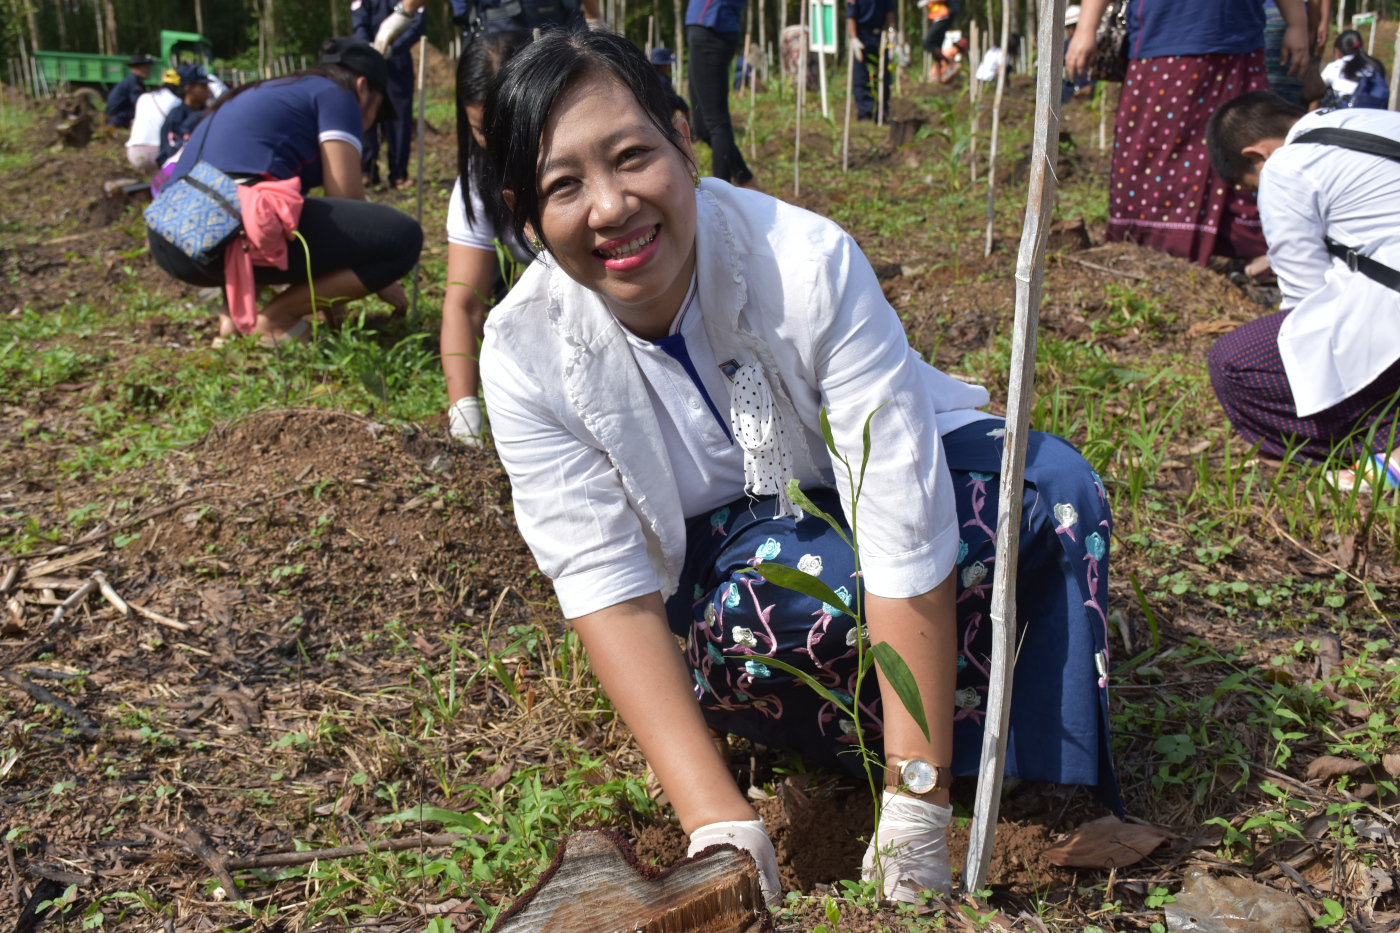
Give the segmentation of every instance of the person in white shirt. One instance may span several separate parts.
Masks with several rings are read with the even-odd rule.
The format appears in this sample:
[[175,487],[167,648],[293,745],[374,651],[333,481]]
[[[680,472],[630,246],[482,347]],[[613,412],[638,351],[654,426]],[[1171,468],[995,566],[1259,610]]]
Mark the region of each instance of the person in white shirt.
[[[1227,180],[1257,189],[1269,260],[1282,290],[1281,310],[1236,329],[1215,343],[1208,358],[1213,387],[1235,430],[1271,456],[1323,462],[1337,456],[1370,472],[1375,460],[1390,473],[1387,454],[1395,445],[1395,400],[1400,384],[1400,274],[1389,286],[1372,275],[1400,268],[1400,165],[1388,158],[1334,144],[1347,138],[1400,148],[1400,114],[1368,108],[1309,113],[1269,92],[1252,92],[1226,103],[1212,116],[1206,132],[1213,168]],[[1355,470],[1343,469],[1335,477],[1344,488],[1356,483]]]
[[158,167],[161,129],[169,112],[182,101],[178,93],[181,82],[180,76],[175,69],[165,69],[162,78],[162,85],[155,90],[144,94],[138,98],[129,137],[126,143],[127,157],[130,164],[140,171],[154,172]]
[[479,446],[486,428],[479,400],[479,351],[487,312],[509,289],[505,258],[496,251],[498,242],[516,264],[528,265],[532,258],[525,246],[504,225],[505,210],[498,198],[482,199],[481,186],[485,173],[483,109],[487,91],[501,64],[530,39],[528,34],[510,32],[478,37],[468,45],[458,60],[456,90],[459,175],[454,185],[447,213],[448,269],[441,335],[441,357],[448,395],[449,434],[471,447]]
[[[1334,60],[1321,69],[1320,77],[1328,90],[1319,103],[1318,109],[1325,110],[1344,108],[1355,106],[1352,100],[1362,79],[1374,75],[1384,85],[1386,72],[1383,64],[1366,53],[1361,35],[1356,30],[1345,30],[1334,40]],[[1385,109],[1387,101],[1379,104],[1379,109]]]
[[[606,693],[641,748],[696,851],[727,841],[754,855],[768,901],[782,896],[772,844],[710,734],[735,735],[863,778],[868,771],[855,746],[862,735],[877,757],[869,767],[886,788],[877,849],[868,846],[863,870],[890,898],[914,902],[923,889],[950,890],[948,779],[977,773],[990,655],[989,607],[1004,421],[982,411],[989,393],[932,368],[913,350],[860,247],[832,221],[756,192],[697,175],[688,126],[640,49],[613,34],[551,32],[533,41],[502,67],[484,108],[490,191],[501,193],[514,228],[539,256],[487,322],[480,369],[495,445],[511,480],[514,515]],[[1023,778],[1092,785],[1117,808],[1107,736],[1107,567],[1112,518],[1100,479],[1067,441],[1031,432],[1017,583],[1021,635],[1007,770]],[[902,658],[918,688],[917,719],[879,671],[858,685],[858,658],[883,643]],[[802,573],[811,596],[764,580],[763,563]],[[844,539],[853,523],[858,531],[859,565]],[[823,686],[820,693],[787,672],[792,666]],[[863,615],[869,642],[859,638],[855,613]],[[829,445],[853,463],[854,479]]]

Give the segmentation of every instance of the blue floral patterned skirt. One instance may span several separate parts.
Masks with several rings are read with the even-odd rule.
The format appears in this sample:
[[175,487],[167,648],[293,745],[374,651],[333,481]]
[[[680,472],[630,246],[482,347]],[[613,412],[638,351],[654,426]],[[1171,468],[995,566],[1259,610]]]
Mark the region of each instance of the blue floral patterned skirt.
[[[764,561],[782,563],[821,577],[845,600],[857,587],[851,550],[828,525],[817,519],[772,518],[771,498],[745,498],[688,522],[687,557],[678,592],[666,605],[671,629],[687,641],[686,656],[706,719],[712,727],[770,747],[795,751],[828,767],[863,775],[855,746],[854,725],[810,687],[764,660],[775,657],[808,673],[845,700],[855,692],[856,656],[853,619],[837,607],[764,581],[751,567]],[[1100,478],[1067,440],[1032,431],[1028,444],[1017,588],[1018,644],[1006,772],[1024,779],[1095,786],[1099,797],[1117,809],[1118,796],[1110,758],[1107,698],[1107,598],[1111,516]],[[995,529],[1003,439],[1002,421],[985,419],[943,437],[962,529],[957,569],[958,681],[954,710],[954,774],[969,775],[978,771],[991,653],[990,599],[995,566]],[[880,751],[882,727],[878,680],[872,674],[863,682],[860,700],[867,744]],[[839,520],[844,515],[834,490],[809,490],[811,499]]]

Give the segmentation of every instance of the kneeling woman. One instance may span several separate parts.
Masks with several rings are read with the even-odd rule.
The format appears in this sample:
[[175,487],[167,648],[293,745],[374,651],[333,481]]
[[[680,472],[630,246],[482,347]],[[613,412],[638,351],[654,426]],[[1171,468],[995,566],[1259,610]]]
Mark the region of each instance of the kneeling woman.
[[[882,875],[887,896],[913,901],[921,888],[950,889],[946,835],[950,775],[976,773],[990,650],[989,606],[1003,422],[978,410],[990,397],[926,365],[911,348],[862,251],[835,223],[767,196],[696,176],[685,120],[673,118],[666,88],[635,46],[614,35],[550,33],[505,63],[485,107],[491,180],[539,257],[487,322],[481,372],[498,452],[509,473],[519,526],[581,639],[605,691],[636,738],[691,838],[691,852],[728,840],[754,853],[769,898],[780,895],[772,845],[711,740],[707,726],[860,775],[852,723],[768,659],[799,666],[833,690],[854,691],[856,649],[848,612],[763,581],[752,565],[777,561],[816,575],[844,595],[862,585],[870,639],[892,645],[911,668],[922,690],[931,741],[880,679],[859,697],[866,740],[884,756],[886,791],[879,852],[867,851],[866,875]],[[1008,769],[1022,778],[1094,785],[1116,802],[1107,741],[1105,614],[1110,518],[1099,478],[1065,440],[1037,433],[1030,440],[1018,587],[1022,626]],[[860,575],[841,537],[819,519],[801,520],[782,491],[792,476],[833,516],[852,515],[844,470],[829,457],[819,429],[825,407],[836,446],[859,462],[863,426],[869,413],[872,452],[859,505]]]
[[[225,286],[230,252],[243,250],[257,229],[273,231],[263,251],[267,265],[257,264],[249,280],[229,287],[231,316],[221,318],[221,334],[252,330],[274,340],[300,337],[307,331],[314,298],[321,309],[374,293],[400,311],[408,304],[398,280],[413,268],[422,246],[422,229],[412,217],[394,208],[365,201],[360,164],[361,132],[395,114],[384,93],[387,71],[383,57],[368,44],[350,39],[331,39],[324,44],[318,66],[298,74],[254,83],[222,96],[191,134],[162,192],[168,191],[200,161],[211,164],[242,186],[260,186],[267,199],[240,194],[246,238],[236,237],[219,257],[199,263],[153,231],[149,237],[153,259],[171,276],[196,286]],[[291,284],[262,309],[253,308],[254,285]],[[148,220],[163,207],[161,196],[147,210]],[[302,197],[314,187],[324,187],[326,197]],[[265,222],[250,217],[250,203]]]

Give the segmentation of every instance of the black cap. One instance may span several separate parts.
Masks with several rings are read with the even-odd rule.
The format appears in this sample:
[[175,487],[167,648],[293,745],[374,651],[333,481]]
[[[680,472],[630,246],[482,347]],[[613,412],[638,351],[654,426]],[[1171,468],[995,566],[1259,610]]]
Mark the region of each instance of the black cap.
[[128,66],[148,65],[153,64],[153,59],[146,55],[137,53],[131,56],[127,62]]
[[186,87],[198,84],[209,84],[210,80],[203,68],[196,64],[182,64],[176,70],[180,77],[181,86]]
[[379,92],[382,98],[376,122],[384,122],[397,119],[397,113],[387,93],[387,61],[370,43],[350,37],[336,37],[327,40],[322,44],[319,55],[319,63],[339,65],[357,76],[365,77],[371,88]]

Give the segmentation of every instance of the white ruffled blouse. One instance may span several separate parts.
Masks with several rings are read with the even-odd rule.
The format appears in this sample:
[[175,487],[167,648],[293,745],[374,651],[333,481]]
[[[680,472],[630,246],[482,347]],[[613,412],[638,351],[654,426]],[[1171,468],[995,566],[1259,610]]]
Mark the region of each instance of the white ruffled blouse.
[[[706,178],[697,192],[697,275],[704,332],[731,394],[714,402],[729,417],[732,436],[743,447],[746,492],[779,495],[775,512],[797,514],[783,492],[788,479],[838,488],[848,517],[851,508],[844,469],[834,465],[820,434],[820,411],[826,408],[835,444],[859,467],[866,416],[879,408],[870,426],[872,448],[859,514],[863,575],[869,592],[892,598],[918,596],[940,583],[955,566],[959,539],[955,503],[939,436],[989,415],[977,410],[990,400],[985,388],[962,383],[928,365],[913,351],[868,262],[852,239],[831,221],[770,197]],[[650,592],[674,594],[686,548],[685,512],[672,459],[685,453],[668,449],[655,393],[634,356],[633,341],[598,296],[572,280],[547,256],[532,265],[488,320],[481,358],[483,389],[497,450],[510,477],[515,518],[542,571],[552,579],[565,617],[575,618]]]

